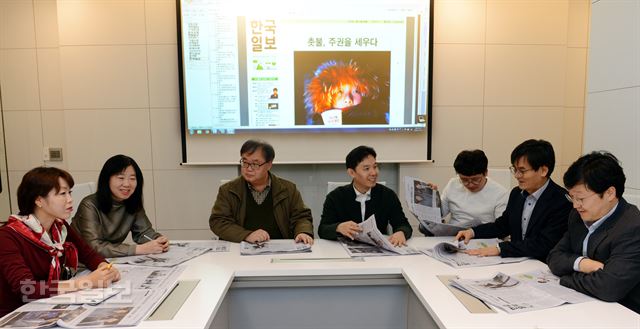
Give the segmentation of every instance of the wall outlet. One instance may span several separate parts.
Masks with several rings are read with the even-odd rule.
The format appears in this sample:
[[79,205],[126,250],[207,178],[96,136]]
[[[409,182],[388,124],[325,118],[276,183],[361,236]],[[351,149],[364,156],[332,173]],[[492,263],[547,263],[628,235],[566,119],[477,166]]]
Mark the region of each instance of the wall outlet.
[[63,161],[63,157],[62,148],[60,147],[44,147],[43,154],[43,160],[46,161]]

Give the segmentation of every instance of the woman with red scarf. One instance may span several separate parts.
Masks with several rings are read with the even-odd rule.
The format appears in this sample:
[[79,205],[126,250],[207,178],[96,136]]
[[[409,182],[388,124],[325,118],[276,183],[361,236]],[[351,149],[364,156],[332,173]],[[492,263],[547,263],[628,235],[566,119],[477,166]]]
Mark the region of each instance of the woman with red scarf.
[[[56,168],[37,167],[25,174],[18,189],[18,198],[19,214],[10,216],[6,225],[0,228],[0,317],[30,301],[87,288],[105,287],[120,279],[120,274],[116,269],[108,264],[104,258],[93,250],[66,222],[72,211],[71,187],[75,184],[69,172]],[[93,271],[89,275],[73,278],[79,261]]]

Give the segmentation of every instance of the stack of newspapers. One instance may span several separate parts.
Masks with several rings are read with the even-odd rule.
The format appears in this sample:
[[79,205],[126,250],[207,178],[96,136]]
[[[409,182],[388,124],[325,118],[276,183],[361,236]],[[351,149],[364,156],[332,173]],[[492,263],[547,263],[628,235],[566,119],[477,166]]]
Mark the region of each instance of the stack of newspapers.
[[299,253],[304,253],[311,252],[312,245],[296,242],[291,239],[281,239],[277,240],[271,240],[263,242],[251,243],[243,241],[240,245],[240,255],[253,255],[276,254]]
[[559,285],[559,278],[550,273],[548,269],[544,269],[510,276],[503,273],[497,273],[491,278],[475,280],[469,279],[455,279],[451,281],[451,285],[489,304],[499,308],[508,313],[518,313],[555,307],[567,303],[575,304],[594,300],[593,298],[580,293],[574,290]]

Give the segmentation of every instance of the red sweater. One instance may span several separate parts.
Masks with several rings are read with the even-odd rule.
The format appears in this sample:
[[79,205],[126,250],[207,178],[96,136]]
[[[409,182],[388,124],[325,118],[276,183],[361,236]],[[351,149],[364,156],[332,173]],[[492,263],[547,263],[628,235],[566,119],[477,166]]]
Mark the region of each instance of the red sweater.
[[[31,300],[49,297],[56,294],[58,283],[54,280],[50,285],[46,285],[51,264],[51,257],[48,253],[7,226],[2,226],[0,230],[0,318]],[[73,243],[77,248],[79,261],[92,270],[96,269],[100,263],[106,261],[103,257],[92,249],[80,236],[80,235],[65,222],[68,232],[66,241]],[[62,257],[61,264],[65,263]]]

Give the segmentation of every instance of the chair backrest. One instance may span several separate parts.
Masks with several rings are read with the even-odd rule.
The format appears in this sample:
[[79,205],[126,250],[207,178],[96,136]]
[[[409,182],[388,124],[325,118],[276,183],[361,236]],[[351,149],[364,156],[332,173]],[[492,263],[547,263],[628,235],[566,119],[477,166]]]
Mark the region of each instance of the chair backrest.
[[[352,183],[350,182],[337,182],[329,181],[327,184],[327,194],[329,193],[338,187]],[[385,181],[381,181],[377,183],[386,186],[386,182]]]
[[67,221],[71,221],[77,210],[81,201],[87,196],[96,192],[97,188],[95,182],[89,182],[85,183],[75,184],[72,189],[73,205],[73,210],[71,215]]
[[636,205],[639,209],[640,207],[640,193],[629,192],[625,192],[623,195],[623,197],[628,203]]
[[514,185],[513,179],[513,175],[509,169],[489,168],[488,171],[488,176],[495,181],[503,186],[509,191]]

